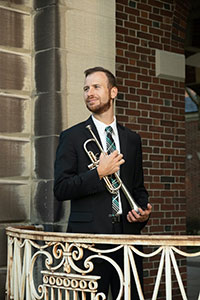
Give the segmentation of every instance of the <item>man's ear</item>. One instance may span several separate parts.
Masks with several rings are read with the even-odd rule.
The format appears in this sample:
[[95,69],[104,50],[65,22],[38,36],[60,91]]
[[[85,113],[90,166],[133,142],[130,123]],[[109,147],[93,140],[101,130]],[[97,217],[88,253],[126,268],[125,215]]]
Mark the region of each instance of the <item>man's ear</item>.
[[118,90],[117,87],[112,87],[111,90],[111,97],[112,99],[116,98],[117,94],[118,94]]

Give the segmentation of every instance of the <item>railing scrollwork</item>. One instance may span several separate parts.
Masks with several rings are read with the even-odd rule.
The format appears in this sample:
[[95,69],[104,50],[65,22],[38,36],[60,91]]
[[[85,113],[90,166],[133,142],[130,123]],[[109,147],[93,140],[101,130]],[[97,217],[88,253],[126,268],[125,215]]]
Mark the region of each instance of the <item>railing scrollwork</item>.
[[[200,246],[200,237],[196,236],[139,236],[125,235],[121,236],[81,234],[55,233],[32,230],[28,230],[25,228],[12,228],[7,228],[8,242],[7,280],[6,285],[7,299],[21,300],[58,299],[58,300],[75,299],[86,299],[86,293],[93,300],[105,300],[106,296],[102,293],[98,293],[98,285],[101,277],[94,273],[95,259],[108,261],[116,271],[118,275],[120,283],[120,287],[117,300],[121,299],[123,295],[126,300],[130,299],[130,274],[132,273],[135,279],[138,293],[141,300],[145,299],[140,283],[134,257],[134,253],[145,258],[149,259],[159,255],[160,259],[152,295],[152,300],[157,299],[163,273],[165,275],[166,299],[172,300],[172,270],[173,270],[183,299],[188,299],[186,291],[176,259],[176,255],[184,257],[195,257],[200,256],[200,252],[187,253],[179,249],[179,246]],[[108,254],[124,250],[124,271],[117,264]],[[135,245],[141,245],[156,246],[153,251],[149,253],[140,252]],[[101,244],[107,244],[106,249],[100,247]],[[200,300],[200,293],[197,298]]]

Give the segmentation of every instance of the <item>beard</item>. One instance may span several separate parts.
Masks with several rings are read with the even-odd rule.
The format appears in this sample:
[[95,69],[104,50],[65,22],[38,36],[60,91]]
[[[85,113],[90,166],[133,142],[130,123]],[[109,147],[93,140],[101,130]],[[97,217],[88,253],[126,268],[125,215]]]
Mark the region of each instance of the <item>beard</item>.
[[101,103],[94,107],[90,107],[87,103],[86,105],[89,111],[91,111],[93,113],[97,114],[101,114],[109,110],[111,106],[111,102],[114,100],[111,98],[109,98],[107,102],[102,104],[103,103]]

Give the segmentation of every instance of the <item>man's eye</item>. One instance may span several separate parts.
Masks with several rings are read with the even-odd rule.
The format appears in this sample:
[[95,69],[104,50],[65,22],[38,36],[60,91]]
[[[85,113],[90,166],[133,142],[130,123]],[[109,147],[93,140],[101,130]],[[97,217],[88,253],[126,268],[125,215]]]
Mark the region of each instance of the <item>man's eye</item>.
[[99,85],[95,85],[96,90],[97,89],[101,87]]
[[84,92],[88,91],[88,87],[85,87],[83,88]]

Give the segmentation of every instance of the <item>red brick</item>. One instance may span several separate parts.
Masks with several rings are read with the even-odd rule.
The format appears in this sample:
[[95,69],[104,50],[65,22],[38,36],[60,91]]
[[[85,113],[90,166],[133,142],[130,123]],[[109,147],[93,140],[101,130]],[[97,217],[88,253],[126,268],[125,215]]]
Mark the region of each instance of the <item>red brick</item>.
[[151,82],[152,78],[148,76],[139,75],[138,73],[137,78],[138,81]]
[[139,15],[139,11],[140,10],[129,7],[125,7],[125,12],[129,14],[131,14],[135,16],[138,16]]
[[163,147],[163,141],[159,140],[153,140],[149,141],[150,146],[153,146],[151,147],[155,146],[159,147]]
[[140,41],[139,40],[138,38],[134,37],[132,37],[128,35],[129,36],[125,36],[125,42],[134,44],[135,46],[135,44],[138,45]]
[[128,47],[127,43],[117,42],[116,43],[116,47],[122,49],[127,49],[127,45]]
[[122,101],[118,100],[116,102],[117,107],[128,107],[128,103],[126,101],[120,100]]
[[127,14],[125,13],[120,12],[116,12],[116,16],[117,20],[118,18],[122,20],[127,20]]
[[[161,99],[155,98],[151,98],[150,96],[149,100],[149,104],[150,103],[158,105],[163,105],[163,100]],[[162,110],[162,107],[161,108]]]
[[152,38],[152,35],[150,34],[148,34],[144,32],[137,32],[137,37],[138,37],[142,39],[150,40],[151,42]]
[[117,5],[118,4],[122,4],[120,5],[124,4],[122,5],[128,5],[128,0],[116,0]]
[[129,115],[140,116],[140,111],[136,110],[134,110],[126,109],[125,111],[126,115]]
[[133,29],[138,30],[139,29],[137,24],[134,23],[129,21],[125,21],[124,26],[129,29]]
[[120,115],[120,117],[118,114],[117,119],[119,122],[127,122],[128,120],[128,116],[124,116]]
[[118,84],[118,87],[121,93],[122,92],[127,93],[128,91],[128,87],[124,86],[122,86]]
[[140,82],[132,80],[125,80],[125,85],[135,87],[140,87]]
[[168,16],[166,17],[172,18],[173,15],[172,12],[171,12],[167,10],[160,10],[160,11],[163,16]]
[[123,34],[128,34],[128,29],[127,29],[123,27],[117,26],[116,29],[116,33]]
[[118,56],[123,56],[123,53],[124,51],[120,49],[117,49],[116,54]]
[[163,50],[161,49],[163,49],[163,45],[161,43],[151,42],[150,40],[149,45],[149,47],[159,49]]
[[137,23],[146,25],[151,26],[152,25],[152,21],[151,20],[139,17],[137,17]]
[[138,95],[142,95],[151,96],[151,94],[152,92],[148,90],[137,89],[137,93]]
[[134,131],[139,131],[140,129],[140,125],[136,124],[125,123],[125,126],[130,129]]
[[150,104],[138,103],[137,108],[141,110],[146,110],[150,111],[152,108],[152,106]]
[[151,50],[147,48],[138,46],[137,48],[136,46],[136,51],[139,53],[147,54],[150,55],[151,54]]
[[162,8],[163,6],[162,2],[154,0],[150,0],[148,1],[149,5],[151,5],[153,7],[157,7]]
[[125,51],[125,56],[131,58],[137,58],[137,54],[134,53],[129,51]]
[[126,64],[128,63],[128,59],[123,57],[118,57],[117,55],[116,60],[117,63]]
[[151,13],[149,16],[150,19],[156,21],[161,22],[162,24],[163,20],[163,17],[161,15],[153,14]]

